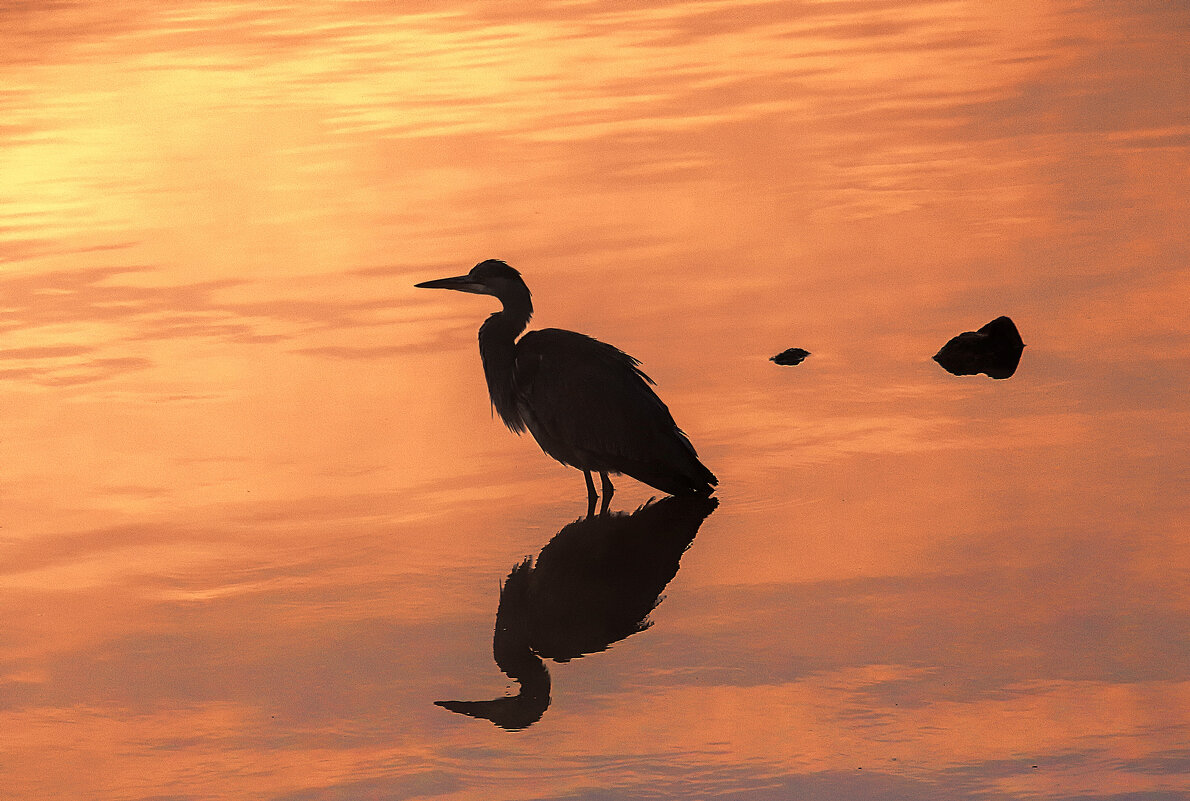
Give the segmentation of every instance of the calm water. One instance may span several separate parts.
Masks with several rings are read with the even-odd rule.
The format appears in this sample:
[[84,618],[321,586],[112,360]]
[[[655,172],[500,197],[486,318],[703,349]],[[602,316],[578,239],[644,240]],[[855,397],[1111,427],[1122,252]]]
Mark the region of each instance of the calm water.
[[[1190,541],[1188,509],[1190,318],[1190,11],[1179,2],[679,2],[648,10],[635,3],[69,2],[0,5],[0,786],[6,799],[1121,799],[1190,798]],[[492,420],[474,339],[491,299],[413,289],[417,281],[458,274],[485,257],[505,258],[524,273],[539,309],[533,325],[580,329],[637,355],[721,484],[716,505],[644,504],[656,492],[623,478],[609,520],[586,521],[583,480]],[[951,377],[929,359],[945,341],[1007,313],[1028,345],[1013,378]],[[767,357],[796,345],[813,353],[801,366],[777,367]]]

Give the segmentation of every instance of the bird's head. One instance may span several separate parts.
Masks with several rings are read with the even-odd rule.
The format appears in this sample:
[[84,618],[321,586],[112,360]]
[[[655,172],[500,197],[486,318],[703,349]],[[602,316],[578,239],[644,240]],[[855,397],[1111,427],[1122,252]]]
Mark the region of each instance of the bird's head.
[[471,293],[492,295],[501,298],[509,296],[512,291],[524,288],[524,283],[519,272],[502,260],[488,259],[476,265],[465,275],[422,282],[414,285],[418,288],[434,288],[449,289]]

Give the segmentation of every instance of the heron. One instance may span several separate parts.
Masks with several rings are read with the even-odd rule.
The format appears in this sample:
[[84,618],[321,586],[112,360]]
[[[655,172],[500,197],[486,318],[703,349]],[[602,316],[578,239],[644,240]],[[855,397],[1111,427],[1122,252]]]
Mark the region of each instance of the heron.
[[[577,332],[552,328],[524,332],[534,312],[530,292],[520,273],[502,260],[490,259],[478,263],[465,275],[417,283],[418,288],[446,289],[493,296],[501,302],[502,309],[488,317],[479,330],[479,350],[493,409],[512,432],[520,436],[527,429],[547,456],[584,472],[590,514],[602,492],[601,511],[606,511],[614,490],[609,474],[623,474],[670,495],[709,495],[719,480],[702,464],[688,437],[676,424],[669,410],[652,389],[653,382],[640,368],[639,361],[615,347]],[[591,473],[599,473],[602,485],[597,493]]]

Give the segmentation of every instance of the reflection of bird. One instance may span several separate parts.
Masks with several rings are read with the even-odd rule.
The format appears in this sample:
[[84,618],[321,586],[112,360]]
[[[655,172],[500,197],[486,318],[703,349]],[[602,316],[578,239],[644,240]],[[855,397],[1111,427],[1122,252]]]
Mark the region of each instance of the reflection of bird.
[[718,479],[700,462],[691,443],[675,423],[667,407],[650,388],[651,380],[638,368],[639,361],[611,346],[570,330],[546,329],[530,332],[517,341],[533,314],[530,293],[519,273],[501,260],[487,260],[475,266],[467,275],[418,283],[416,287],[448,289],[495,296],[503,305],[503,310],[490,316],[480,328],[479,347],[492,404],[506,425],[516,434],[528,429],[548,456],[584,471],[591,511],[598,496],[590,473],[601,473],[604,511],[614,489],[607,474],[620,472],[669,494],[709,494]]
[[717,507],[717,499],[701,496],[683,496],[650,502],[630,515],[617,513],[588,516],[564,527],[541,551],[534,564],[531,558],[514,567],[501,589],[493,640],[493,655],[500,670],[520,684],[519,694],[486,701],[437,701],[438,706],[469,716],[487,718],[504,729],[522,729],[539,720],[550,704],[550,678],[542,657],[562,662],[607,649],[610,645],[651,626],[648,616],[660,601],[661,592],[677,573],[681,556],[693,540],[704,519]]
[[436,701],[436,705],[461,714],[489,719],[503,729],[516,730],[525,728],[540,719],[550,704],[550,676],[542,660],[533,650],[530,639],[528,605],[529,574],[532,570],[531,560],[527,559],[513,569],[501,588],[493,639],[493,656],[498,667],[521,686],[518,694],[485,701]]

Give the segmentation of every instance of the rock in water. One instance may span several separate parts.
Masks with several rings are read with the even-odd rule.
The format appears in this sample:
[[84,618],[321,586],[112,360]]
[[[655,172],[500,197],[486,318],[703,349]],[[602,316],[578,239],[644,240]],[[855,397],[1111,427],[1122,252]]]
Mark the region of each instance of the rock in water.
[[779,365],[796,365],[801,363],[810,353],[804,349],[798,348],[790,348],[777,355],[769,359]]
[[994,379],[1003,379],[1011,377],[1017,368],[1025,345],[1013,321],[1008,316],[1001,316],[974,332],[970,331],[962,333],[948,341],[933,358],[946,370],[955,375],[972,375],[983,373]]

